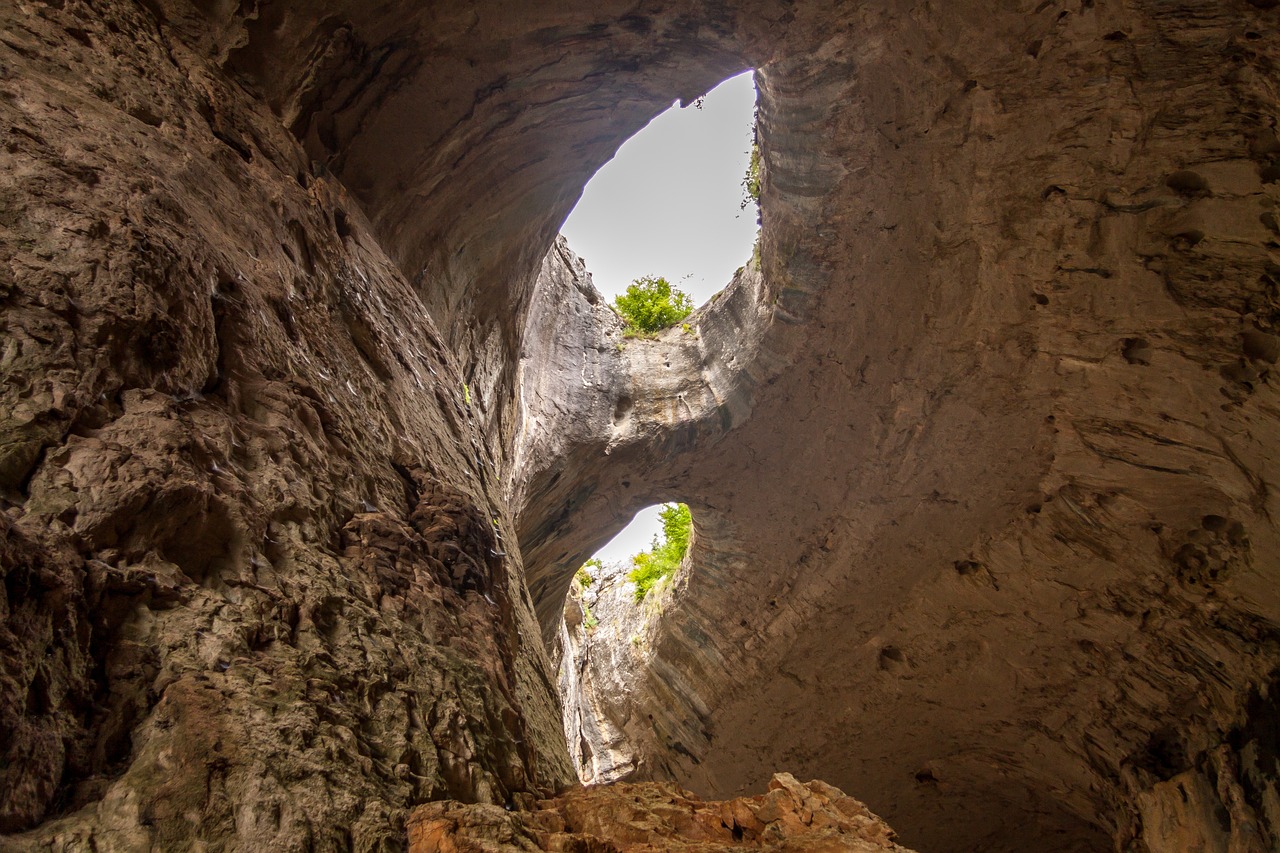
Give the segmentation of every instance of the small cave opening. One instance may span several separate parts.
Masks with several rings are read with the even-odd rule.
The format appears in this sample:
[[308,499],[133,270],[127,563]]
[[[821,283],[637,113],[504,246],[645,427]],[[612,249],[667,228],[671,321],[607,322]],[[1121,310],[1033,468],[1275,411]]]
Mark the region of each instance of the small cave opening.
[[674,592],[673,583],[686,561],[693,534],[692,514],[687,504],[671,502],[650,506],[638,512],[626,527],[576,571],[566,598],[560,633],[559,687],[567,746],[581,781],[591,784],[627,778],[634,768],[626,723],[618,723],[604,710],[603,702],[626,675],[618,670],[617,661],[646,654],[650,623],[662,613],[663,600]]
[[[572,250],[585,261],[596,287],[627,320],[634,316],[623,306],[631,288],[639,286],[648,298],[671,302],[672,309],[643,332],[673,326],[720,291],[748,264],[759,264],[759,211],[761,164],[757,135],[757,95],[754,70],[729,78],[690,103],[677,102],[624,143],[613,158],[594,175],[560,231]],[[670,289],[653,290],[656,282],[666,283]]]

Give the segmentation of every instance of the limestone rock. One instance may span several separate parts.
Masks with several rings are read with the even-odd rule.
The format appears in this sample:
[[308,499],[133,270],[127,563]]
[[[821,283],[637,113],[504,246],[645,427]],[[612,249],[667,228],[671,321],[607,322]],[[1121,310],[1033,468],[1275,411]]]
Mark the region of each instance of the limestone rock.
[[661,593],[655,590],[645,602],[636,602],[633,584],[626,579],[630,566],[615,563],[593,570],[593,582],[585,589],[573,583],[565,603],[565,615],[558,638],[560,694],[564,705],[564,725],[569,753],[580,779],[587,784],[600,784],[633,777],[638,771],[630,731],[646,725],[643,707],[627,698],[637,695],[633,678],[645,668],[637,659],[647,654],[646,631],[651,629]]
[[703,853],[738,850],[791,851],[795,853],[911,853],[896,843],[894,832],[861,803],[819,780],[801,784],[790,774],[780,773],[773,776],[767,794],[708,803],[670,783],[623,783],[572,790],[554,799],[541,801],[529,812],[509,812],[497,807],[444,802],[422,805],[408,817],[409,853],[515,853],[519,851],[600,851],[604,853],[659,853],[664,850]]
[[[367,3],[363,0],[13,0],[0,5],[0,693],[0,849],[376,851],[401,844],[407,809],[437,799],[502,808],[552,794],[572,780],[551,659],[573,570],[645,504],[683,499],[695,515],[691,562],[625,662],[576,719],[615,720],[617,765],[715,797],[762,786],[781,765],[859,793],[917,849],[1094,851],[1279,845],[1276,721],[1280,689],[1280,385],[1280,164],[1275,77],[1280,47],[1273,0],[1084,0],[843,3],[832,0],[578,0]],[[683,329],[632,344],[555,233],[590,175],[656,113],[747,67],[757,69],[763,177],[760,250]]]
[[191,849],[374,850],[401,838],[405,805],[440,796],[501,803],[520,793],[550,793],[571,779],[545,655],[523,582],[513,516],[506,507],[484,421],[495,401],[474,392],[402,273],[385,256],[353,197],[310,161],[274,115],[181,38],[157,11],[131,2],[7,3],[0,7],[0,209],[0,372],[0,849],[134,851]]

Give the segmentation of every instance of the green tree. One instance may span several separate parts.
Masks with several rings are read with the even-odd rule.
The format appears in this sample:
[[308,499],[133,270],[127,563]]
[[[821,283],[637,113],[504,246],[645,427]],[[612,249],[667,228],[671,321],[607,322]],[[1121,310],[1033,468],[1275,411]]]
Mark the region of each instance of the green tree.
[[673,575],[687,553],[691,531],[691,514],[688,506],[682,503],[665,504],[659,515],[663,527],[661,538],[655,534],[649,550],[636,555],[633,559],[633,568],[627,577],[636,585],[635,598],[641,602],[649,592],[664,579]]
[[689,296],[668,282],[665,278],[646,276],[634,280],[624,293],[617,296],[614,301],[614,307],[626,323],[628,333],[643,335],[652,334],[678,323],[691,313],[694,307]]

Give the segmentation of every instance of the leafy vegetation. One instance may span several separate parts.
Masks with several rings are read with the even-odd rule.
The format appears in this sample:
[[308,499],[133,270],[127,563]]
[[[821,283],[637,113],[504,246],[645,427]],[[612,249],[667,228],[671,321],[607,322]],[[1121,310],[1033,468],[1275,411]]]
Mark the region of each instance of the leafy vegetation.
[[641,602],[654,587],[673,575],[687,552],[691,531],[691,516],[688,506],[682,503],[666,504],[659,514],[663,529],[661,537],[655,534],[649,550],[636,555],[633,559],[633,568],[627,577],[636,585],[635,598]]
[[[574,576],[574,584],[583,592],[593,584],[594,579],[590,573],[590,569],[602,569],[604,564],[597,558],[592,558],[584,563],[576,572]],[[583,625],[588,630],[596,628],[599,624],[599,620],[592,611],[585,596],[581,596],[580,601],[583,614]]]
[[748,206],[753,204],[758,208],[760,202],[761,188],[761,152],[758,144],[752,144],[749,164],[745,175],[742,181],[744,195],[739,208],[745,210]]
[[744,210],[751,205],[756,206],[757,218],[759,222],[759,208],[761,196],[761,171],[762,167],[761,152],[759,141],[760,134],[759,117],[759,110],[757,106],[754,116],[752,127],[752,144],[747,171],[742,181],[743,197],[740,203],[740,209]]
[[626,323],[628,336],[639,336],[650,335],[678,323],[691,313],[694,306],[689,296],[668,282],[665,278],[646,276],[634,280],[624,293],[617,296],[614,301],[614,307]]
[[584,563],[577,571],[575,575],[575,579],[579,585],[585,589],[591,586],[593,582],[593,578],[589,571],[591,568],[599,569],[603,568],[601,561],[596,558],[592,558]]

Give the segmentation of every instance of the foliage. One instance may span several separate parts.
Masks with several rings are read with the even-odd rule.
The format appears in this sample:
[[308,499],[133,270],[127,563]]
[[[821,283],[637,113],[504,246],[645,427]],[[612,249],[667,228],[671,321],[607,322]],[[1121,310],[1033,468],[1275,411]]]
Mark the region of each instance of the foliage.
[[641,602],[655,586],[675,573],[687,551],[691,532],[691,516],[688,506],[682,503],[666,504],[659,514],[663,528],[661,538],[655,534],[649,550],[636,555],[633,559],[634,567],[627,577],[636,585],[635,598]]
[[588,630],[596,628],[599,624],[599,620],[594,614],[587,603],[584,600],[582,604],[583,614],[583,625]]
[[739,208],[744,210],[753,203],[758,209],[761,193],[761,152],[758,144],[753,144],[751,151],[749,164],[745,175],[742,181],[744,195]]
[[589,571],[591,568],[600,569],[603,567],[600,559],[592,558],[584,563],[577,571],[575,575],[576,582],[584,589],[590,587],[593,582],[593,578]]
[[680,321],[692,312],[694,306],[689,296],[670,284],[665,278],[647,276],[635,279],[624,293],[617,296],[614,301],[614,307],[626,323],[628,335],[643,335],[652,334],[669,327]]

